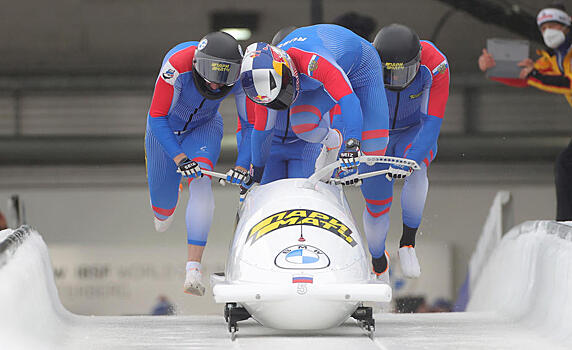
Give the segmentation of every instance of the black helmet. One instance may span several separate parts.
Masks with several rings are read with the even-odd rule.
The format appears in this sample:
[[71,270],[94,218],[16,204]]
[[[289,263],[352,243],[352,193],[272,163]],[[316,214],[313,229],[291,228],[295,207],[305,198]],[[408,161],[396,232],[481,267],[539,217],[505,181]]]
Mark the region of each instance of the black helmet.
[[276,46],[288,35],[293,31],[297,29],[297,27],[295,26],[288,26],[280,29],[274,36],[271,43],[272,46]]
[[[219,99],[227,95],[240,76],[240,70],[242,59],[242,50],[239,44],[235,38],[228,34],[223,32],[212,32],[203,37],[199,43],[194,55],[193,64],[193,76],[195,84],[199,92],[207,99]],[[207,83],[212,83],[223,84],[223,86],[215,91],[208,88]]]
[[383,70],[384,83],[387,88],[394,90],[401,90],[407,87],[414,79],[419,69],[421,56],[421,47],[418,35],[409,27],[399,24],[391,24],[381,29],[377,34],[373,43],[378,52],[382,62]]

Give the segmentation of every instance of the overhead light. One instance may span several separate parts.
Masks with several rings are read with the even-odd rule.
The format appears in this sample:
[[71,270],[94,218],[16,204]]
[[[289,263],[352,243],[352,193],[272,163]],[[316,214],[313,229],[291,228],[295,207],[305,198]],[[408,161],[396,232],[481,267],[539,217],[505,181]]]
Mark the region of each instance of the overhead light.
[[256,12],[247,12],[232,10],[219,10],[210,14],[212,31],[223,31],[233,36],[237,41],[244,41],[250,39],[253,33],[257,31],[259,14]]
[[252,31],[248,28],[223,28],[219,31],[225,32],[229,34],[239,41],[244,41],[249,39],[252,35]]

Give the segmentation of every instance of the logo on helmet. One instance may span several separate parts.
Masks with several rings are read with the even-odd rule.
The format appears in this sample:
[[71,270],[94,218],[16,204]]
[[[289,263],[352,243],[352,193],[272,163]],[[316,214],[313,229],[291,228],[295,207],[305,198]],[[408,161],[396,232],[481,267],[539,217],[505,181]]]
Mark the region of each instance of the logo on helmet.
[[404,63],[400,62],[398,62],[394,63],[388,62],[384,64],[385,68],[391,70],[398,70],[403,69],[405,68]]
[[262,51],[256,50],[258,51],[247,51],[247,57],[252,58],[254,58],[260,56],[261,52]]
[[230,64],[226,63],[216,62],[212,62],[211,65],[211,70],[213,71],[230,72]]
[[286,61],[284,57],[285,53],[284,54],[283,50],[276,48],[272,48],[274,47],[270,46],[270,51],[272,55],[274,61],[281,63],[285,63]]
[[198,45],[198,50],[201,51],[207,46],[208,42],[209,41],[205,38],[201,40]]
[[271,101],[270,97],[262,95],[258,95],[252,98],[257,101],[262,103],[266,103],[271,102]]

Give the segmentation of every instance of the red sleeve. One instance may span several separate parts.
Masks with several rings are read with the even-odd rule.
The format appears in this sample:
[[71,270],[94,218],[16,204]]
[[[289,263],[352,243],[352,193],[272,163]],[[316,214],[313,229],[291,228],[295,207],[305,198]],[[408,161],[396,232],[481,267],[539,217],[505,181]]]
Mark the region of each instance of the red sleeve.
[[[250,122],[251,115],[255,115],[254,122],[254,129],[257,130],[262,131],[266,130],[268,118],[268,112],[267,108],[261,105],[255,103],[249,100],[253,106],[250,108],[247,100],[247,114]],[[248,109],[254,107],[254,113],[250,113]]]
[[162,67],[156,82],[151,105],[149,113],[151,117],[161,117],[167,115],[171,106],[174,94],[174,85],[179,75],[188,72],[192,69],[192,62],[196,46],[191,46],[175,53],[168,59]]
[[304,51],[297,48],[290,48],[287,52],[291,56],[297,67],[300,73],[305,74],[321,82],[326,90],[336,101],[353,92],[351,85],[344,72],[338,67],[323,57],[315,53]]
[[511,78],[505,78],[491,77],[490,79],[504,84],[509,86],[516,87],[527,87],[528,85],[527,81],[525,79]]
[[237,133],[241,131],[242,128],[241,123],[240,117],[237,116],[237,129],[236,131]]
[[430,89],[427,111],[427,115],[435,116],[439,118],[443,118],[449,94],[450,76],[449,67],[447,59],[433,44],[427,41],[421,41],[422,49],[421,64],[426,66],[432,74],[432,81]]
[[[255,125],[255,119],[256,121],[255,114],[255,109],[257,104],[252,101],[248,98],[246,98],[245,105],[246,108],[247,122],[252,125]],[[237,132],[238,132],[242,129],[242,125],[241,118],[239,115],[237,118],[238,123],[237,126]]]

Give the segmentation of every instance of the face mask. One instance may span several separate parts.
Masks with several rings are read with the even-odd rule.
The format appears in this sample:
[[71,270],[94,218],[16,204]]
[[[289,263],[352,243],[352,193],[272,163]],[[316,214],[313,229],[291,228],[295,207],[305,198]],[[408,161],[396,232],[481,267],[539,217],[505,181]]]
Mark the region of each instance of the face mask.
[[565,40],[565,36],[563,32],[559,30],[550,28],[547,28],[543,33],[543,38],[546,45],[550,48],[555,49],[561,45]]

